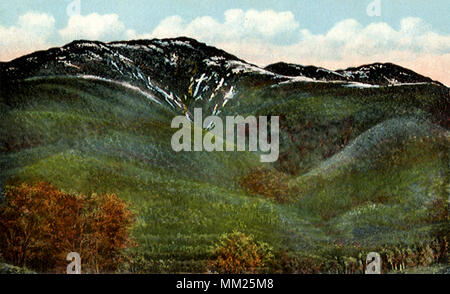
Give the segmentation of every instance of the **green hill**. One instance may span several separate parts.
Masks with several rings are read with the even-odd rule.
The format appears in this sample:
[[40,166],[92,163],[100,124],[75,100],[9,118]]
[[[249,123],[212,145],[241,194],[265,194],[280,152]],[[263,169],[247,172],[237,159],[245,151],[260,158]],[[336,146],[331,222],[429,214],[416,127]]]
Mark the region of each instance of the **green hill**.
[[177,153],[171,150],[170,140],[175,129],[170,128],[171,117],[175,115],[169,108],[161,106],[140,93],[122,86],[106,82],[71,78],[47,78],[29,80],[12,84],[1,91],[2,119],[0,123],[2,152],[0,158],[2,168],[1,179],[4,184],[45,180],[68,192],[89,193],[113,192],[132,203],[139,216],[134,233],[139,243],[139,253],[151,260],[165,260],[174,264],[167,270],[186,271],[200,271],[204,269],[195,265],[209,258],[210,246],[219,239],[221,234],[237,230],[252,234],[276,247],[282,247],[291,229],[286,226],[282,216],[292,214],[278,204],[266,199],[247,195],[239,185],[239,179],[251,170],[262,166],[255,154],[239,152],[205,152]]
[[[343,244],[363,251],[373,247],[403,244],[407,247],[427,240],[432,241],[442,224],[429,220],[433,201],[445,195],[448,184],[448,131],[427,121],[439,98],[420,91],[407,95],[408,99],[392,98],[390,89],[383,95],[364,96],[357,90],[350,90],[324,84],[329,89],[289,89],[275,92],[271,87],[248,88],[235,98],[221,115],[231,114],[239,109],[241,114],[268,115],[279,112],[282,124],[282,157],[274,167],[289,181],[289,203],[280,203],[240,187],[240,179],[255,170],[273,170],[272,166],[260,164],[257,154],[245,152],[205,152],[175,153],[170,146],[170,138],[175,130],[170,128],[171,118],[177,114],[168,107],[159,104],[140,91],[106,81],[61,77],[31,79],[2,85],[1,98],[1,180],[5,184],[46,180],[66,191],[85,193],[113,192],[130,201],[139,217],[133,234],[140,245],[129,254],[143,259],[143,265],[134,271],[202,272],[206,270],[211,247],[222,235],[236,230],[254,235],[257,240],[267,242],[276,252],[287,251],[296,256],[316,256],[323,264],[329,259],[358,254],[329,244]],[[304,152],[293,155],[302,145]]]

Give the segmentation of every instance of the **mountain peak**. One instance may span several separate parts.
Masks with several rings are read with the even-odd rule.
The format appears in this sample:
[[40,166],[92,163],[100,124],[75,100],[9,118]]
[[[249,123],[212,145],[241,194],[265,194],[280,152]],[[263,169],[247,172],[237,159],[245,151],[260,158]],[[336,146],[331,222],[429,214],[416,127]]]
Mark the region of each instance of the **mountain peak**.
[[309,66],[300,65],[296,64],[281,62],[279,62],[266,66],[265,69],[274,73],[281,75],[292,77],[302,76],[318,80],[326,81],[337,80],[343,81],[348,80],[345,76],[334,71],[319,67],[309,65]]
[[350,67],[346,69],[336,70],[329,70],[321,67],[311,66],[312,65],[307,66],[296,64],[282,62],[278,62],[265,67],[265,69],[274,73],[291,77],[298,77],[300,76],[323,81],[345,81],[384,86],[404,84],[433,83],[443,85],[438,82],[434,81],[430,78],[421,75],[411,70],[392,63],[378,63],[368,64],[356,67]]
[[233,95],[238,79],[247,76],[257,76],[257,80],[277,78],[274,74],[246,62],[229,53],[187,37],[177,38],[105,42],[86,40],[76,40],[61,47],[36,52],[4,64],[0,64],[0,80],[19,80],[34,77],[57,76],[73,76],[89,78],[99,78],[115,82],[124,83],[137,88],[151,95],[157,100],[183,112],[190,106],[206,104],[209,111],[214,113],[224,106]]
[[335,71],[345,76],[350,80],[357,82],[380,85],[414,84],[423,83],[434,83],[441,84],[432,80],[432,79],[421,75],[411,70],[392,63],[373,63],[350,68]]

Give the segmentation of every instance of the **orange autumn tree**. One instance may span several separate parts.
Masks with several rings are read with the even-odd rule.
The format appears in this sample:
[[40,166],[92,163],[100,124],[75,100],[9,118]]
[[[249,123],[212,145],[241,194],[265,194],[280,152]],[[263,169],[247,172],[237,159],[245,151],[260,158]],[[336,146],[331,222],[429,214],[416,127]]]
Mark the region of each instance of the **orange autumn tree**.
[[222,235],[219,243],[214,247],[213,252],[214,259],[211,263],[213,270],[219,273],[224,274],[260,273],[273,259],[272,247],[266,243],[254,240],[252,235],[246,235],[245,233],[237,232]]
[[113,194],[74,195],[62,192],[47,182],[40,182],[32,185],[24,184],[17,186],[6,186],[4,203],[0,207],[0,247],[2,258],[15,265],[24,266],[44,272],[64,272],[67,265],[66,257],[69,252],[77,252],[81,254],[83,272],[111,272],[116,270],[123,258],[123,249],[134,245],[129,235],[135,216],[130,212],[128,204]]

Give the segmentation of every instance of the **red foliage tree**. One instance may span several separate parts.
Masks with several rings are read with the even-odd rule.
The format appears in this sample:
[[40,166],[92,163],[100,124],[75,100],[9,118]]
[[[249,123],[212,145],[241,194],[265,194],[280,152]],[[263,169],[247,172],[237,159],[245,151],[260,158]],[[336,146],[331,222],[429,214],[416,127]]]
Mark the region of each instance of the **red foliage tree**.
[[67,266],[66,255],[70,252],[79,252],[82,260],[82,267],[85,272],[110,272],[116,270],[123,257],[123,249],[130,247],[134,244],[130,237],[130,231],[135,217],[130,211],[127,203],[113,194],[76,195],[65,193],[48,183],[40,182],[33,185],[25,184],[18,186],[6,186],[4,204],[0,206],[0,247],[3,258],[8,262],[46,272],[63,272]]

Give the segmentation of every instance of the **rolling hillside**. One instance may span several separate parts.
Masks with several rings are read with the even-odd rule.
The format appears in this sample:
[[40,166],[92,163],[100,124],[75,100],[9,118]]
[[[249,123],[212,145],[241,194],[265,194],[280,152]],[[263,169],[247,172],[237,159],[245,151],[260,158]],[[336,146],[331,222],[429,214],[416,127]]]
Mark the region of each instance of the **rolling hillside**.
[[[449,88],[407,70],[389,70],[385,80],[376,79],[380,66],[364,67],[369,80],[349,74],[363,69],[350,69],[313,76],[314,68],[305,69],[298,66],[259,68],[223,51],[187,38],[104,43],[87,41],[75,41],[63,47],[35,53],[0,65],[0,186],[45,180],[68,192],[89,194],[111,192],[131,202],[139,218],[132,233],[139,245],[128,253],[137,262],[124,271],[141,272],[207,272],[212,247],[224,233],[242,232],[270,245],[277,261],[269,267],[269,272],[300,272],[306,261],[317,264],[320,272],[358,272],[348,266],[349,260],[356,265],[370,249],[382,251],[385,259],[398,250],[411,250],[429,261],[421,263],[425,267],[443,260],[433,258],[439,254],[419,253],[427,246],[433,250],[447,242],[448,216],[436,218],[436,209],[448,208]],[[180,115],[191,117],[194,106],[223,118],[228,115],[275,115],[280,117],[280,158],[273,164],[260,164],[258,152],[174,152],[169,144],[175,130],[170,127],[173,116]],[[258,188],[245,181],[263,175],[255,180]],[[386,264],[386,270],[395,270],[394,265]],[[398,81],[387,86],[386,80]],[[266,187],[271,193],[261,193]]]

